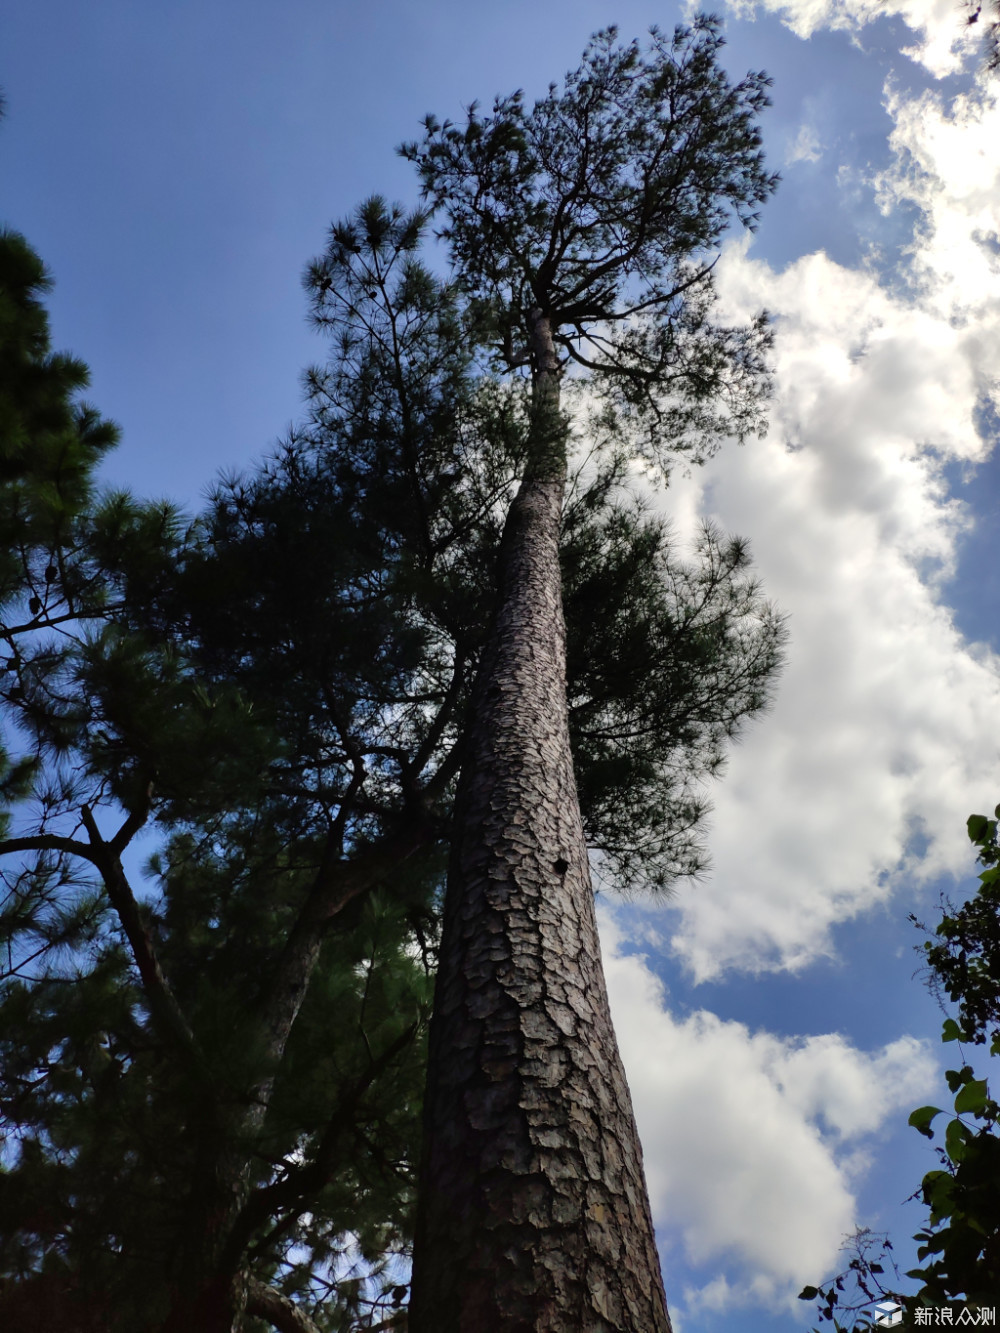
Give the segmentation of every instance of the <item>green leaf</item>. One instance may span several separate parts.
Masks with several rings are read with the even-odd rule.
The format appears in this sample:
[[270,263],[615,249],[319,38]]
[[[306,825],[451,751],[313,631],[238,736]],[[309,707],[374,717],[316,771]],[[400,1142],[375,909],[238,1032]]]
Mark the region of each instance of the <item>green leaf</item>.
[[958,1093],[955,1099],[954,1108],[957,1113],[978,1113],[985,1107],[987,1099],[987,1082],[983,1080],[970,1080]]
[[958,1163],[967,1155],[970,1133],[960,1120],[954,1119],[948,1123],[945,1135],[945,1148],[948,1156],[952,1161]]
[[945,1043],[956,1040],[961,1040],[962,1036],[962,1032],[957,1022],[952,1018],[947,1018],[943,1025],[941,1041]]
[[799,1294],[798,1299],[803,1300],[814,1300],[819,1294],[819,1289],[813,1286],[806,1285]]
[[981,841],[985,835],[989,822],[986,816],[974,814],[968,817],[967,822],[967,827],[969,838],[973,843],[977,843]]
[[926,1245],[923,1249],[923,1255],[918,1249],[918,1258],[922,1258],[929,1254],[940,1254],[946,1251],[949,1243],[951,1232],[951,1227],[945,1227],[929,1237]]
[[971,1066],[966,1065],[960,1070],[946,1070],[945,1075],[950,1091],[955,1095],[966,1084],[973,1078],[973,1071]]
[[927,1105],[913,1111],[908,1118],[908,1124],[917,1129],[924,1137],[932,1138],[933,1134],[930,1125],[935,1116],[941,1113],[941,1108]]
[[[937,1170],[926,1174],[922,1183],[924,1198],[931,1211],[930,1223],[935,1224],[944,1217],[950,1216],[954,1208],[955,1178],[949,1171]],[[922,1233],[917,1238],[929,1239],[932,1233]]]

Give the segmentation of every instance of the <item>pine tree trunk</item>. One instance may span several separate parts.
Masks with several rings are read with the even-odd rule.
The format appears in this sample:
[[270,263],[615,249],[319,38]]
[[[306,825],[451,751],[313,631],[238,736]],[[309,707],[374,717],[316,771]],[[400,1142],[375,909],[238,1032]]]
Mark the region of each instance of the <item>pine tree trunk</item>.
[[565,688],[565,639],[559,566],[559,532],[565,473],[565,430],[555,448],[559,380],[550,335],[537,311],[536,393],[540,436],[531,466],[508,515],[502,547],[498,609],[476,686],[474,716],[459,792],[433,1017],[409,1328],[412,1333],[662,1333],[670,1330],[630,1097],[610,1018],[596,927],[591,881],[570,749]]
[[[232,1143],[211,1124],[219,1109],[211,1106],[205,1110],[205,1123],[191,1128],[205,1140],[200,1163],[201,1171],[188,1212],[185,1234],[179,1238],[171,1266],[171,1307],[159,1333],[239,1333],[243,1326],[243,1314],[247,1297],[247,1276],[238,1257],[229,1253],[231,1233],[248,1194],[249,1160],[237,1143]],[[238,1121],[234,1116],[228,1127],[231,1134]]]

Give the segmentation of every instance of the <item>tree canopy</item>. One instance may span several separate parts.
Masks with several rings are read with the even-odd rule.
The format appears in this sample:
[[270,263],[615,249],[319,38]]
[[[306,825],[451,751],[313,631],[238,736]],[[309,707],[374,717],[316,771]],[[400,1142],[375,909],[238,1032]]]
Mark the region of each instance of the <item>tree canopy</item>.
[[[305,279],[314,322],[331,337],[329,362],[307,372],[305,420],[262,465],[221,481],[204,512],[194,517],[97,486],[94,467],[117,433],[78,398],[86,368],[49,350],[42,264],[19,236],[0,240],[0,502],[5,516],[0,609],[7,652],[1,692],[4,735],[0,1008],[0,1316],[86,1330],[209,1328],[228,1309],[252,1328],[339,1331],[389,1326],[404,1302],[426,1028],[456,776],[493,599],[503,519],[524,464],[531,412],[526,387],[491,375],[484,312],[459,281],[437,280],[418,254],[428,218],[372,199],[341,223]],[[746,543],[707,528],[689,560],[634,487],[632,438],[615,415],[596,413],[601,457],[579,459],[562,517],[572,739],[587,835],[616,885],[663,888],[704,865],[701,779],[720,770],[727,741],[766,704],[783,645],[783,625],[752,576]]]
[[728,435],[741,439],[762,426],[761,405],[769,390],[764,361],[769,338],[764,318],[730,329],[713,320],[713,272],[719,240],[733,220],[751,229],[778,179],[764,170],[758,116],[767,103],[768,76],[755,72],[733,85],[718,61],[724,38],[717,18],[699,14],[689,27],[678,26],[669,37],[654,27],[645,52],[637,41],[621,45],[613,25],[592,37],[579,67],[528,111],[521,91],[496,99],[488,116],[471,104],[464,127],[426,117],[424,140],[403,144],[399,152],[418,167],[426,200],[442,222],[439,234],[447,243],[456,279],[500,365],[509,371],[531,364],[531,312],[538,309],[551,328],[555,348],[571,365],[590,373],[588,385],[636,427],[633,444],[662,466],[683,455],[700,462]]
[[[399,150],[418,166],[424,195],[448,247],[455,288],[510,393],[527,386],[529,423],[523,469],[504,516],[491,621],[474,684],[455,812],[429,1048],[410,1310],[412,1333],[449,1333],[467,1328],[572,1330],[593,1324],[627,1333],[669,1332],[670,1325],[630,1096],[611,1020],[594,912],[586,824],[578,770],[601,751],[574,746],[567,644],[564,509],[573,431],[568,381],[603,424],[589,436],[601,455],[615,439],[655,463],[662,477],[677,457],[702,462],[728,435],[740,441],[760,428],[767,389],[765,318],[731,329],[718,320],[712,277],[721,235],[732,220],[749,227],[776,180],[764,171],[756,116],[767,103],[765,75],[752,73],[734,87],[718,61],[722,35],[716,20],[701,16],[668,38],[653,28],[647,49],[618,43],[613,27],[593,37],[579,66],[528,111],[521,92],[496,99],[488,117],[469,107],[464,128],[426,118],[424,140]],[[649,778],[666,776],[657,756],[625,798],[635,825],[604,851],[648,846]],[[639,615],[647,582],[624,600]],[[614,730],[631,738],[638,718],[631,716]]]

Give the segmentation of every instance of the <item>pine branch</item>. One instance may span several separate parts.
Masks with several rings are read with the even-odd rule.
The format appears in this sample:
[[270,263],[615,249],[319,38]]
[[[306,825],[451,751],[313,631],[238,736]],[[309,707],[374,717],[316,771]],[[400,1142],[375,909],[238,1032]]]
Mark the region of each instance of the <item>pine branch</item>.
[[330,921],[351,902],[383,882],[397,868],[432,841],[436,830],[431,819],[418,817],[406,821],[381,844],[347,862],[338,859],[332,846],[317,873],[311,890],[286,941],[273,976],[262,997],[259,1007],[263,1059],[265,1072],[254,1093],[257,1117],[262,1121],[269,1100],[274,1075],[302,1003]]
[[209,1065],[159,963],[150,931],[142,919],[138,904],[120,861],[120,853],[145,821],[145,812],[132,812],[110,843],[101,836],[89,806],[84,805],[81,814],[91,843],[85,855],[100,872],[110,901],[123,926],[154,1017],[167,1034],[206,1079],[210,1080]]
[[247,1314],[266,1319],[280,1333],[321,1333],[319,1328],[304,1310],[274,1288],[251,1276],[248,1283]]
[[70,838],[49,834],[36,834],[22,837],[0,840],[0,856],[25,851],[58,851],[78,856],[97,866],[97,858],[91,846]]
[[235,1223],[228,1245],[229,1253],[240,1255],[255,1230],[276,1213],[291,1206],[289,1211],[255,1247],[254,1252],[259,1252],[287,1230],[310,1205],[310,1198],[327,1184],[336,1165],[335,1152],[342,1135],[354,1121],[359,1102],[374,1082],[415,1037],[419,1025],[414,1021],[376,1057],[371,1060],[366,1071],[354,1080],[338,1101],[324,1130],[313,1161],[293,1168],[281,1179],[254,1192],[248,1199]]

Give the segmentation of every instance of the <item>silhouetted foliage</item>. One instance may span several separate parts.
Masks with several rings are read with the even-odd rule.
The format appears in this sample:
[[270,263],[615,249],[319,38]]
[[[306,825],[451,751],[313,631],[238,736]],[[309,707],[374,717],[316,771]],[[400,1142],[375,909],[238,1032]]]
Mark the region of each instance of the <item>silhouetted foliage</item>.
[[[222,481],[200,516],[96,488],[93,467],[116,433],[76,397],[87,376],[81,362],[49,352],[42,265],[19,237],[0,242],[0,507],[0,613],[8,656],[0,683],[4,737],[0,999],[0,1322],[113,1332],[245,1326],[343,1333],[396,1319],[405,1300],[426,1029],[453,799],[474,678],[490,620],[503,518],[524,463],[530,412],[525,385],[502,386],[487,372],[481,313],[460,286],[436,280],[417,255],[427,219],[372,199],[331,231],[330,247],[306,275],[314,320],[332,338],[329,363],[306,373],[306,419],[262,466]],[[701,866],[699,778],[719,770],[726,741],[763,705],[780,655],[783,627],[750,575],[745,544],[708,530],[690,561],[678,558],[665,524],[636,498],[628,441],[609,420],[604,457],[577,475],[563,517],[573,736],[588,836],[623,886],[663,885]]]

